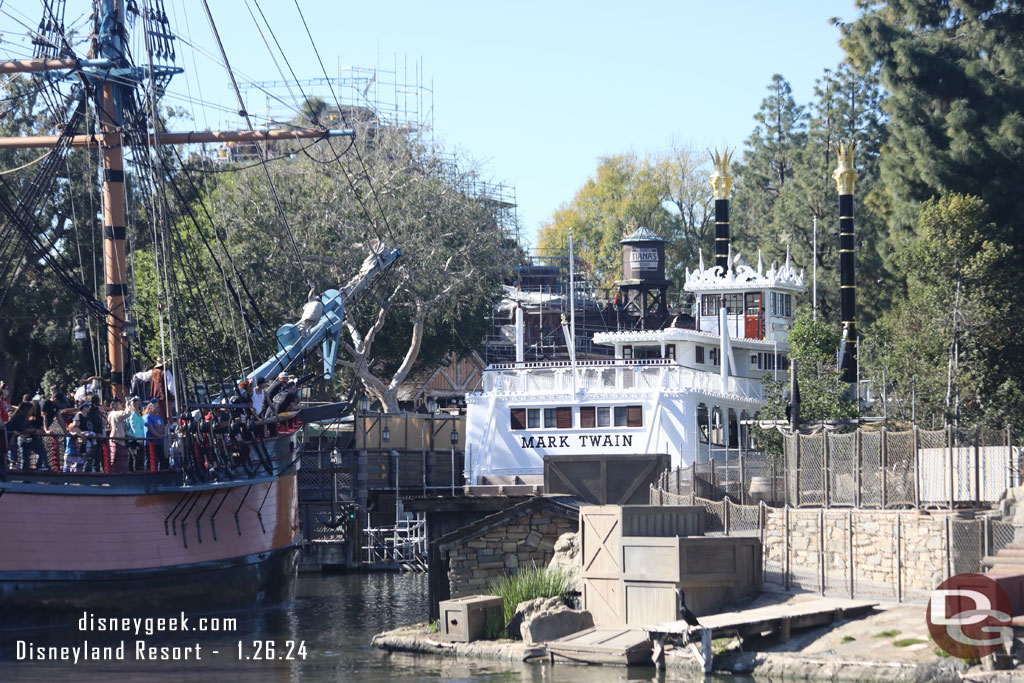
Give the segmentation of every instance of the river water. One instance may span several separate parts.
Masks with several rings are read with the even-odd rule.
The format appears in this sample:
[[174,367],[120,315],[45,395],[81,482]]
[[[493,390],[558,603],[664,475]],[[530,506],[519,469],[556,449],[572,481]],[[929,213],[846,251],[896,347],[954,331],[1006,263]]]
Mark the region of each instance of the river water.
[[[99,631],[97,620],[110,616],[94,611],[92,620],[81,624],[84,614],[9,617],[0,622],[0,681],[248,681],[327,681],[366,682],[447,680],[458,681],[559,681],[589,683],[620,681],[672,681],[693,680],[676,672],[658,673],[651,667],[583,667],[542,663],[502,663],[479,660],[461,660],[383,653],[369,646],[374,633],[425,620],[428,583],[424,574],[373,573],[299,576],[295,600],[281,605],[209,613],[186,612],[188,633],[173,631],[177,622],[144,621],[114,624],[119,628],[129,625],[131,632]],[[101,661],[53,661],[27,658],[31,653],[75,657],[72,648],[84,646],[108,648],[100,651]],[[236,619],[235,629],[214,620]],[[140,659],[137,644],[145,640],[145,648]],[[123,661],[116,646],[124,642]],[[204,617],[206,630],[197,632]]]

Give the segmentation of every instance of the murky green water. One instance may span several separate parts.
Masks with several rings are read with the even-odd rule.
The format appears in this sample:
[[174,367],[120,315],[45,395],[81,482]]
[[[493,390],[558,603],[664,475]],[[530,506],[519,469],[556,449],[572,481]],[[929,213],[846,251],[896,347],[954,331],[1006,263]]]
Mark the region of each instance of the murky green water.
[[[201,617],[237,618],[236,631],[111,635],[77,628],[81,613],[43,618],[29,615],[0,622],[0,681],[80,681],[105,680],[178,681],[414,681],[442,679],[456,681],[561,681],[585,683],[688,680],[677,673],[657,674],[652,667],[621,668],[487,662],[384,654],[368,645],[374,633],[423,620],[426,613],[427,576],[420,574],[375,573],[328,576],[304,575],[299,578],[295,601],[284,605],[210,613],[188,612],[189,627],[195,630]],[[38,648],[82,646],[84,639],[95,645],[113,647],[125,641],[125,661],[80,662],[18,660],[18,640]],[[150,647],[179,647],[177,654],[185,656],[185,648],[198,644],[201,659],[184,661],[137,660],[134,641],[145,640]]]

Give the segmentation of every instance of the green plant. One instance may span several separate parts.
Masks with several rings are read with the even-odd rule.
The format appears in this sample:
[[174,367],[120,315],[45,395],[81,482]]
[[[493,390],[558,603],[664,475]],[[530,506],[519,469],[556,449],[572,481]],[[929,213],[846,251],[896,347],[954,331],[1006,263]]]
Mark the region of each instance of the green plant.
[[485,623],[485,638],[488,640],[497,640],[502,638],[506,635],[505,628],[506,621],[503,618],[503,614],[496,611],[492,611],[487,616]]
[[915,638],[906,638],[900,640],[894,641],[893,646],[902,648],[917,644],[927,642],[921,639]]
[[428,625],[428,633],[438,633],[440,629],[439,624],[439,620],[431,620]]
[[506,624],[511,620],[519,603],[539,598],[564,597],[572,588],[573,580],[570,574],[564,570],[542,567],[532,564],[522,567],[517,573],[504,575],[490,582],[489,589],[491,593],[502,597],[504,601],[504,618]]
[[846,643],[853,642],[856,640],[853,636],[847,635],[842,638],[841,643],[845,644]]
[[874,638],[892,638],[901,633],[901,631],[897,629],[883,631],[873,635]]

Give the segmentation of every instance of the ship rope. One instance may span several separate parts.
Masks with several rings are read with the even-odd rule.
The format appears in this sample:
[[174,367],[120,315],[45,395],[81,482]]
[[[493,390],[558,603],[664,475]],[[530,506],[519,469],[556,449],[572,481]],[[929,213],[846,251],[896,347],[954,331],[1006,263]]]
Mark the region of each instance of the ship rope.
[[[266,164],[266,158],[262,147],[257,140],[254,147],[260,160],[277,209],[281,215],[282,223],[288,236],[299,266],[310,289],[315,286],[310,277],[302,255],[300,251],[275,185]],[[249,130],[255,133],[255,128],[245,105],[233,71],[231,67],[207,0],[202,0],[212,32],[216,41],[239,104],[239,111],[245,119]]]

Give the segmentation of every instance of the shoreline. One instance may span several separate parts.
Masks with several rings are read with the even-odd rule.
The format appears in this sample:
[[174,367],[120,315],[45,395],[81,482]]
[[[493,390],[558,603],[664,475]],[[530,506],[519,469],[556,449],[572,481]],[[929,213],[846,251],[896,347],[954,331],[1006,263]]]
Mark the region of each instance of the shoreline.
[[[735,637],[723,642],[714,662],[713,673],[776,680],[904,681],[973,681],[998,683],[1021,680],[1021,669],[989,670],[982,664],[971,665],[959,659],[938,654],[926,631],[923,605],[882,603],[873,613],[824,626],[794,632],[790,640],[783,643],[771,636],[749,638],[741,645]],[[544,644],[530,645],[511,639],[465,643],[442,641],[425,622],[376,634],[372,640],[373,647],[386,651],[419,655],[487,660],[516,663],[549,658]],[[665,652],[665,667],[670,671],[704,675],[702,663],[686,648],[670,647]],[[795,595],[788,599],[798,603],[809,596]]]

